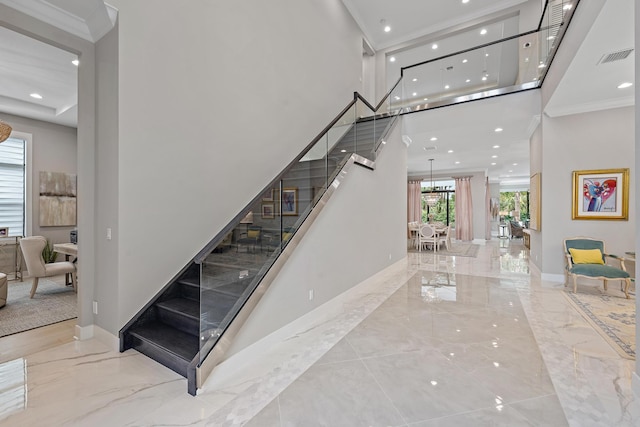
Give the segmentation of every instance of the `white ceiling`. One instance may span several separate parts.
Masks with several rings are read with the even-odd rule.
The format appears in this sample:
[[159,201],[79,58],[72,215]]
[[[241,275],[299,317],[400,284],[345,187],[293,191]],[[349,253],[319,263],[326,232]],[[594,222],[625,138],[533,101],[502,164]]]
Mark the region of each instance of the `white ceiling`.
[[[529,182],[528,140],[539,118],[540,108],[536,103],[535,91],[406,115],[403,133],[413,141],[408,150],[408,174],[426,176],[429,171],[429,158],[433,158],[434,176],[448,176],[469,172],[487,171],[492,182],[512,183]],[[464,5],[461,0],[406,0],[391,2],[383,0],[343,0],[375,50],[387,58],[387,80],[392,83],[399,77],[400,67],[438,57],[533,29],[541,16],[543,0],[470,0]],[[71,63],[75,55],[0,28],[0,111],[76,127],[77,69]],[[597,64],[603,54],[634,47],[633,0],[607,1],[544,113],[553,116],[633,104],[634,86],[623,91],[616,88],[623,80],[634,83],[633,52],[627,59],[603,65]],[[88,41],[96,41],[115,24],[117,11],[98,0],[0,0],[4,4],[57,26]],[[421,91],[434,93],[444,82],[443,75],[426,82],[406,82],[405,92]],[[456,65],[454,74],[472,79]],[[29,97],[35,91],[44,98],[39,100]],[[383,30],[384,24],[393,27],[387,34]],[[396,56],[396,63],[388,62],[389,56]],[[430,49],[433,42],[438,43],[438,50]],[[500,133],[493,132],[497,126],[505,129]],[[485,36],[478,32],[483,28],[488,29]],[[478,87],[485,83],[470,82]],[[424,146],[437,148],[425,151]]]

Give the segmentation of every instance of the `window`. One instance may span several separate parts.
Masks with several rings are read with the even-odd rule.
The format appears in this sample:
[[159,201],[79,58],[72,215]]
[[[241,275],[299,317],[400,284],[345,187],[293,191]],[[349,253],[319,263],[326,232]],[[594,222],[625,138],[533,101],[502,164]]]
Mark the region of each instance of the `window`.
[[25,228],[25,140],[17,138],[10,138],[0,144],[0,227],[9,227],[9,236],[24,236]]

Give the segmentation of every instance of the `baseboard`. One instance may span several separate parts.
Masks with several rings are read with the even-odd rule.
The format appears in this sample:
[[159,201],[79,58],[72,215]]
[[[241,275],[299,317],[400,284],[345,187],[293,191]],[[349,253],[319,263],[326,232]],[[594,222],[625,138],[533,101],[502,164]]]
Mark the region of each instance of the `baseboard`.
[[79,340],[81,341],[86,340],[93,338],[94,334],[94,324],[82,327],[78,325],[75,325],[75,332],[74,339]]
[[564,283],[565,281],[565,276],[562,274],[557,274],[541,273],[541,278],[543,281],[547,281],[557,283]]
[[633,372],[632,375],[632,390],[635,398],[638,399],[640,398],[640,376],[638,376],[637,372]]
[[81,341],[95,338],[99,341],[108,346],[109,349],[116,352],[119,352],[119,339],[115,336],[109,332],[98,326],[92,324],[87,326],[82,327],[77,325],[75,327],[75,334],[74,338]]

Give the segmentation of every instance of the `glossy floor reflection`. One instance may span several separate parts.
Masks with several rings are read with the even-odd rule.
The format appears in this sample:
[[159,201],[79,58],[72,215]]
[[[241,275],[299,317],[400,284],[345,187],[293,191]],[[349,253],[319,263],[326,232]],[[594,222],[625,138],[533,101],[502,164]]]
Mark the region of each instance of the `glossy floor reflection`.
[[[529,273],[528,253],[520,241],[501,240],[482,245],[477,257],[451,257],[425,252],[409,256],[331,302],[287,330],[281,341],[239,367],[215,372],[195,398],[187,395],[185,379],[132,350],[117,354],[95,340],[69,343],[25,357],[24,361],[0,369],[26,369],[26,389],[8,377],[8,383],[0,385],[0,426],[50,425],[89,426],[148,426],[165,425],[278,427],[285,426],[632,426],[640,423],[639,403],[632,398],[630,384],[635,362],[621,358],[562,297],[563,285],[545,283]],[[26,410],[15,392],[20,390],[26,390]]]

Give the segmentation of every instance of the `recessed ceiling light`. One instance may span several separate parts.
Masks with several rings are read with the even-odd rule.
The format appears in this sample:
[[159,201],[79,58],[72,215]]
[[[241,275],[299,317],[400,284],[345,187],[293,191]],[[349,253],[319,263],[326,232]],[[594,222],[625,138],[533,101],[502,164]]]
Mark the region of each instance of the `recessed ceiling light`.
[[567,4],[563,6],[563,10],[568,10],[572,8],[572,5],[571,4]]
[[390,62],[395,62],[396,60],[397,59],[393,56],[392,55],[389,59]]
[[446,86],[443,88],[448,89],[451,87],[449,85],[444,85]]
[[396,99],[394,100],[400,100],[400,97],[398,96],[393,97]]
[[544,65],[546,64],[542,63],[537,67],[539,68],[543,68],[546,66]]
[[436,137],[432,137],[431,136],[430,141],[435,141],[439,139]]
[[453,150],[448,150],[448,153],[452,153],[455,151]]
[[40,94],[36,93],[31,93],[30,96],[36,99],[41,99],[43,98]]
[[343,153],[346,153],[346,150],[344,149],[340,151]]
[[416,78],[413,78],[412,81],[415,82],[419,79]]
[[79,60],[77,59],[75,59],[71,61],[73,65],[78,66],[79,64]]
[[495,129],[495,132],[502,132],[503,130],[502,128],[498,127]]
[[472,80],[468,79],[465,79],[467,80],[464,82],[468,83]]
[[524,62],[528,63],[529,61],[529,57],[526,57],[524,61]]
[[484,75],[482,78],[483,81],[486,81],[487,79],[486,75],[485,77]]
[[494,166],[497,164],[494,162],[492,162],[491,165]]
[[463,59],[462,62],[462,63],[466,63],[469,61],[467,59]]
[[456,161],[455,164],[460,164],[460,161]]
[[498,145],[494,145],[493,148],[496,149],[501,147]]
[[513,163],[513,166],[517,166],[519,164],[517,163]]
[[462,3],[465,4],[469,3],[469,0],[462,0]]
[[555,36],[551,35],[552,36],[548,36],[547,39],[548,40],[550,41],[551,40],[555,39]]
[[498,158],[498,156],[496,155],[492,155],[492,158]]
[[431,47],[434,51],[435,50],[438,49],[438,45],[435,43],[433,43]]
[[507,171],[510,173],[511,173],[514,171],[512,170]]
[[489,53],[485,53],[485,57],[488,57],[489,55]]
[[622,89],[630,87],[634,84],[630,82],[625,82],[616,87],[619,89]]
[[413,92],[412,95],[413,96],[417,96],[417,92]]
[[485,35],[487,34],[487,30],[483,28],[480,32],[481,35]]
[[391,27],[389,26],[385,26],[384,28],[384,32],[389,32],[391,31]]
[[423,98],[424,101],[427,101],[429,99],[427,98]]

